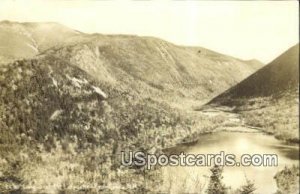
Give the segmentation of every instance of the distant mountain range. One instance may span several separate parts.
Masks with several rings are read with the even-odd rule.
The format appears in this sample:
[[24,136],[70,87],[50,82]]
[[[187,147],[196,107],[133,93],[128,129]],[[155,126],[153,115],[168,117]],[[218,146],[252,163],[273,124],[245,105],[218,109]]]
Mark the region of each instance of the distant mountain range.
[[156,38],[120,35],[85,34],[55,23],[21,23],[5,21],[0,23],[0,56],[2,60],[0,67],[0,84],[1,88],[0,97],[0,124],[2,128],[1,142],[13,142],[17,141],[13,134],[21,135],[27,143],[33,140],[54,146],[53,140],[47,140],[55,137],[60,141],[65,138],[74,137],[81,138],[81,142],[105,142],[111,138],[115,140],[126,137],[138,135],[142,130],[133,125],[140,122],[149,127],[154,123],[150,120],[159,117],[155,120],[157,128],[162,124],[159,119],[164,119],[164,115],[172,119],[178,118],[175,114],[178,107],[185,111],[190,110],[190,102],[195,102],[196,105],[209,99],[242,80],[263,65],[256,60],[246,61],[217,53],[201,47],[182,47]]
[[7,62],[11,61],[15,59],[24,58],[31,58],[35,56],[41,52],[54,46],[64,45],[68,42],[72,41],[73,38],[78,37],[81,33],[56,23],[23,23],[7,21],[2,21],[0,24],[0,62]]
[[87,34],[71,29],[56,23],[23,23],[4,21],[0,23],[0,63],[6,63],[18,59],[38,58],[42,56],[52,56],[56,58],[67,62],[80,68],[99,81],[108,83],[115,87],[126,88],[131,91],[142,96],[149,96],[153,97],[158,96],[158,100],[163,98],[167,101],[175,100],[174,96],[181,98],[186,98],[200,100],[204,102],[217,95],[244,79],[258,69],[264,65],[260,61],[254,60],[245,61],[218,53],[201,47],[187,47],[179,46],[156,38],[135,36],[117,35]]
[[222,124],[224,118],[208,117],[192,109],[209,101],[208,106],[231,106],[232,110],[242,115],[246,125],[254,126],[290,142],[299,142],[298,102],[299,92],[299,44],[293,47],[266,66],[254,59],[247,61],[218,53],[202,47],[179,46],[157,38],[128,35],[116,35],[88,34],[77,31],[56,23],[23,23],[4,21],[0,23],[0,178],[0,193],[8,188],[25,188],[45,191],[75,189],[99,187],[108,184],[107,180],[119,180],[117,168],[128,179],[136,174],[120,169],[117,154],[121,150],[143,150],[155,152],[163,148],[181,143],[186,139],[197,137],[200,133],[211,131]]

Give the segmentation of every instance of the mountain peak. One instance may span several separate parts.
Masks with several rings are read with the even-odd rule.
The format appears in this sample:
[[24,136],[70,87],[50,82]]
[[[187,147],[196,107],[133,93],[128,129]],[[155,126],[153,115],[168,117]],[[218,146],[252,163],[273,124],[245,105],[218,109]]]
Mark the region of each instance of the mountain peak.
[[221,102],[225,101],[230,98],[236,98],[236,99],[245,97],[250,98],[257,97],[261,97],[276,96],[284,92],[288,93],[299,87],[299,43],[290,48],[285,52],[275,59],[270,63],[257,71],[246,79],[211,101],[212,103],[217,102]]
[[47,25],[55,25],[64,26],[64,25],[57,22],[21,22],[9,20],[2,20],[1,22],[0,20],[0,24],[13,24],[28,25],[44,25],[42,24]]

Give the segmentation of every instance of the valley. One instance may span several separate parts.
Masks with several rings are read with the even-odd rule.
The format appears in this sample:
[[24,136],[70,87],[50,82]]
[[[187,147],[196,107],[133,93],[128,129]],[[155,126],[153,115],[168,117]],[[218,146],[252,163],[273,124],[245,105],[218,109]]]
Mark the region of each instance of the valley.
[[[255,146],[257,137],[277,145],[299,145],[298,121],[299,75],[299,44],[293,47],[268,65],[263,64],[257,60],[244,60],[229,56],[201,47],[180,46],[158,38],[132,35],[121,35],[87,34],[56,23],[26,23],[4,21],[0,23],[0,192],[57,193],[92,192],[122,193],[129,192],[134,193],[161,192],[167,184],[163,174],[164,168],[158,168],[152,171],[146,171],[142,168],[124,168],[120,162],[120,152],[126,150],[141,150],[147,153],[161,154],[167,149],[182,147],[182,143],[190,143],[204,139],[216,138],[216,148],[229,145],[230,139],[238,141],[249,138],[251,141],[249,147]],[[277,153],[288,161],[277,168],[293,164],[300,159],[291,159],[272,147]],[[270,151],[269,146],[261,145],[262,150]],[[201,150],[210,147],[206,145],[197,147]],[[271,179],[274,169],[266,174]],[[276,190],[276,184],[274,180],[272,190]],[[162,187],[154,187],[162,182]],[[273,139],[270,134],[280,140]]]

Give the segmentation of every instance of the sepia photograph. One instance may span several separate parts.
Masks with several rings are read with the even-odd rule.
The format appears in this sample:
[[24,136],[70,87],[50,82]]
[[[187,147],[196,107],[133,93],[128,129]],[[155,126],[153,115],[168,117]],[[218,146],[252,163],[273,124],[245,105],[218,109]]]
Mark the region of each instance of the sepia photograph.
[[299,194],[299,142],[299,2],[295,0],[285,1],[225,1],[202,0],[0,0],[0,194]]

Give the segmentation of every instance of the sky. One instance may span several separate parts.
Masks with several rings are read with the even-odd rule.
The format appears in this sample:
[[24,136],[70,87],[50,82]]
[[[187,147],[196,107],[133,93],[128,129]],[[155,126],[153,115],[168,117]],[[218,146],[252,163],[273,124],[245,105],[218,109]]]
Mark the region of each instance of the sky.
[[265,63],[268,63],[292,46],[299,42],[299,7],[297,1],[210,1],[178,0],[84,0],[0,0],[0,20],[7,20],[23,22],[57,22],[77,30],[88,33],[119,34],[133,34],[143,36],[154,36],[174,43],[179,45],[200,46],[246,60],[255,58]]

